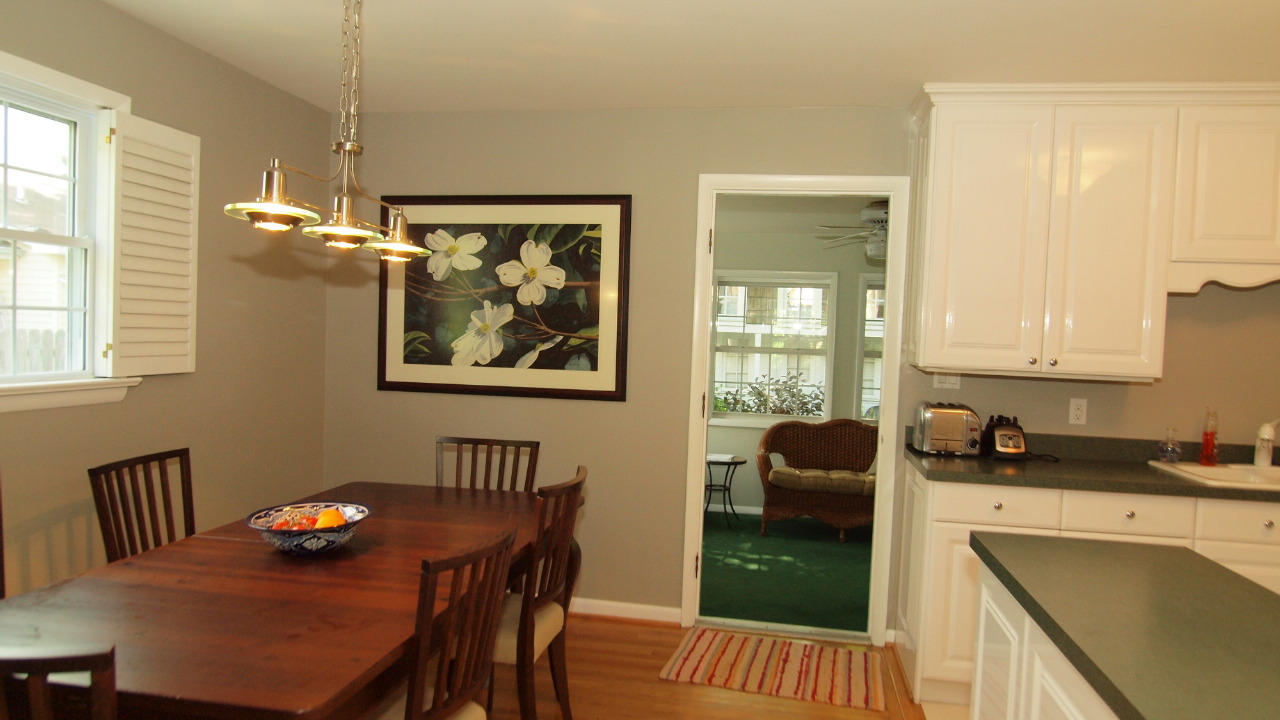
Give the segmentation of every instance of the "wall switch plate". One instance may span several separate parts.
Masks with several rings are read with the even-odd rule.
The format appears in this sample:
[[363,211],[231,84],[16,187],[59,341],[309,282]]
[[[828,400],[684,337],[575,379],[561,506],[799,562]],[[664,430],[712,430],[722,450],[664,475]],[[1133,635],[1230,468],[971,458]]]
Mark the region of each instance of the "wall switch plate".
[[1085,425],[1087,420],[1087,399],[1073,399],[1070,400],[1069,409],[1069,424],[1076,425]]
[[960,389],[960,375],[956,374],[938,373],[933,374],[933,387],[945,389]]

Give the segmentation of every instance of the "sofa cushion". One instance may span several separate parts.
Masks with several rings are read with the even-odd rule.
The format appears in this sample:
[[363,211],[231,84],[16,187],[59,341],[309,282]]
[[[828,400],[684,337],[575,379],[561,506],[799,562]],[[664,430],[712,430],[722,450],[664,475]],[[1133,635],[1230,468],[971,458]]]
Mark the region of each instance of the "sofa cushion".
[[871,474],[840,470],[799,469],[784,466],[774,468],[769,472],[768,479],[771,484],[794,490],[819,491],[861,495],[873,495],[875,491],[875,475]]

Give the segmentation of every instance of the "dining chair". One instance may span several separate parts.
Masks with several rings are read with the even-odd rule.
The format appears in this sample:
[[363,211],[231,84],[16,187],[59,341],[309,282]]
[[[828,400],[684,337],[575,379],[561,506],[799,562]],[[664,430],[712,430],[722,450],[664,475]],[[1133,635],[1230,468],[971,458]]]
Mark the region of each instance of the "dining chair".
[[451,466],[454,486],[461,488],[533,492],[540,443],[536,441],[507,440],[438,436],[436,440],[436,482],[439,487],[445,484],[446,466]]
[[175,503],[180,502],[183,538],[195,534],[195,526],[190,455],[188,447],[117,461],[87,470],[109,563],[179,539],[178,528],[175,524]]
[[[115,673],[115,652],[113,647],[50,645],[46,646],[0,646],[0,720],[9,720],[9,699],[6,695],[6,688],[24,686],[29,714],[19,715],[34,720],[54,720],[54,698],[49,678],[52,673],[88,673],[88,717],[92,720],[114,720],[117,716],[117,695]],[[67,680],[69,685],[83,685],[74,677]]]
[[[573,536],[587,473],[585,466],[578,466],[574,479],[557,485],[539,488],[538,536],[524,570],[521,592],[508,594],[505,600],[494,655],[495,663],[515,666],[521,720],[537,720],[534,675],[534,664],[545,652],[548,656],[554,690],[560,705],[563,720],[572,720],[567,675],[565,632],[569,602],[580,562],[580,553]],[[491,708],[493,691],[491,686],[488,702]]]
[[[415,634],[411,644],[411,665],[406,695],[392,703],[379,719],[432,720],[484,720],[488,710],[476,700],[491,682],[493,651],[514,544],[515,528],[510,526],[492,540],[463,553],[423,561]],[[436,604],[441,600],[447,600],[443,608]]]

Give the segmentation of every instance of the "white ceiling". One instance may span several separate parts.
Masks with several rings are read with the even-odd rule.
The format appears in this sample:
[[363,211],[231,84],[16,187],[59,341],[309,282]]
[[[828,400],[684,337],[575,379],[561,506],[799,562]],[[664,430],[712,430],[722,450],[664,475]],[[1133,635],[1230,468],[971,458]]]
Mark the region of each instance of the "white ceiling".
[[[1280,0],[629,0],[368,0],[362,15],[363,44],[360,107],[362,111],[472,111],[622,108],[908,106],[924,82],[1280,81]],[[337,110],[342,10],[341,0],[103,0],[116,7],[324,109]]]

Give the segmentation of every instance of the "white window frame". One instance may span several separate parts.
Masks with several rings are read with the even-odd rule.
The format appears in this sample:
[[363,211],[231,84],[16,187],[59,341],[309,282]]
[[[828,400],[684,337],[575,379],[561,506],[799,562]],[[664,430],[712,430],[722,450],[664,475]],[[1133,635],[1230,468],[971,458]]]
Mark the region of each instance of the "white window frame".
[[[878,424],[880,419],[862,419],[863,386],[865,377],[865,344],[867,336],[866,299],[870,288],[885,289],[885,275],[881,273],[862,273],[859,280],[858,312],[856,324],[857,351],[855,355],[859,360],[855,367],[854,389],[855,393],[854,404],[854,417],[867,424]],[[884,370],[882,353],[880,373],[880,406],[883,407],[883,399]]]
[[64,380],[0,383],[0,413],[118,401],[146,375],[193,372],[195,368],[196,273],[199,181],[199,138],[131,115],[131,98],[0,51],[0,86],[97,113],[96,152],[92,265],[89,291],[92,307],[90,339],[92,375]]
[[[718,315],[718,308],[713,308],[711,315],[713,324],[710,335],[712,342],[708,372],[708,406],[710,410],[709,425],[766,428],[782,420],[798,420],[816,422],[830,419],[834,402],[833,387],[836,356],[838,272],[815,272],[717,269],[714,273],[714,287],[727,283],[761,284],[765,283],[783,286],[823,286],[826,294],[828,332],[825,352],[824,399],[822,416],[805,416],[776,414],[730,413],[714,411],[715,365],[718,350],[715,345],[716,333],[714,326],[715,319]],[[718,303],[718,291],[714,295]]]

